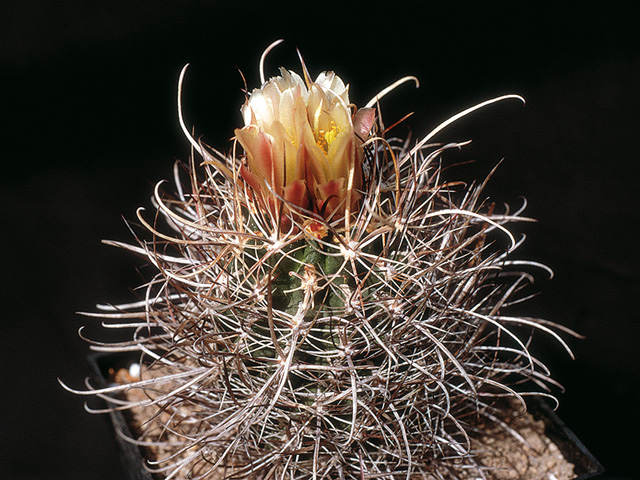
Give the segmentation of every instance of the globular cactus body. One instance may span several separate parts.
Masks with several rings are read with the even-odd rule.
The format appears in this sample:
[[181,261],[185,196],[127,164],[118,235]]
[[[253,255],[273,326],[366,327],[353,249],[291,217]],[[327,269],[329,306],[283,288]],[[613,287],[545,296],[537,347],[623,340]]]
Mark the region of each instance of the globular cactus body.
[[[322,74],[315,83],[286,71],[250,95],[244,109],[245,127],[235,132],[246,156],[223,155],[189,137],[196,153],[188,165],[176,165],[176,193],[163,193],[160,183],[155,191],[156,219],[149,223],[141,211],[139,219],[153,235],[136,246],[120,245],[146,257],[159,273],[147,283],[143,301],[101,313],[105,318],[128,318],[134,333],[131,343],[97,347],[111,351],[139,349],[144,367],[140,381],[96,392],[111,399],[115,408],[131,407],[135,402],[117,396],[133,388],[145,389],[150,399],[141,403],[158,412],[143,428],[137,441],[165,452],[151,468],[172,478],[189,473],[193,478],[308,479],[399,479],[456,477],[464,469],[482,469],[473,455],[472,440],[477,422],[498,422],[493,401],[501,397],[521,398],[552,383],[544,366],[528,352],[528,339],[515,333],[542,330],[564,343],[547,322],[505,314],[534,277],[521,269],[539,268],[534,262],[511,261],[511,253],[519,243],[504,225],[525,219],[482,198],[483,184],[468,186],[444,179],[442,163],[447,151],[465,145],[428,143],[449,121],[414,146],[397,139],[385,139],[374,120],[376,99],[359,111],[348,103],[348,90],[334,73]],[[459,116],[495,101],[518,97],[506,96],[477,105]]]

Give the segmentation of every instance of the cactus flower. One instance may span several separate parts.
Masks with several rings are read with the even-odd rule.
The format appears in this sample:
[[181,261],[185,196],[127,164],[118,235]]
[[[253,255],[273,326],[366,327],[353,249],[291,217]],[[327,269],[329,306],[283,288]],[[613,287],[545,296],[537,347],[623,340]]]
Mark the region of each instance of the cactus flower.
[[254,89],[241,109],[245,126],[234,131],[246,154],[246,162],[241,169],[241,177],[253,190],[260,205],[276,216],[282,211],[281,228],[289,228],[291,213],[298,207],[311,211],[330,221],[338,219],[355,210],[361,196],[362,176],[363,142],[369,135],[375,119],[375,111],[371,108],[356,110],[349,104],[348,87],[334,72],[322,72],[314,82],[305,81],[296,73],[281,68],[281,75],[269,80],[259,89]]

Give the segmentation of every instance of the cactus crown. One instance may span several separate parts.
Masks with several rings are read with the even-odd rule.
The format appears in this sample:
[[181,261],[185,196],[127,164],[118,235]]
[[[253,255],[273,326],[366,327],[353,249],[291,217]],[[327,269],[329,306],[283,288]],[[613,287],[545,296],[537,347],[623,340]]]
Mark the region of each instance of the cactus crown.
[[[139,221],[152,235],[135,246],[117,244],[145,257],[158,271],[144,287],[144,298],[137,304],[103,308],[99,316],[116,320],[118,328],[131,328],[134,334],[128,343],[94,347],[103,351],[139,350],[144,368],[136,382],[87,392],[108,398],[115,410],[143,405],[158,410],[135,441],[165,452],[150,468],[173,479],[190,471],[191,478],[364,479],[447,478],[464,469],[479,468],[473,455],[474,426],[480,422],[497,423],[495,400],[507,396],[522,401],[527,394],[548,394],[549,372],[528,350],[530,331],[539,330],[551,335],[569,350],[548,321],[509,316],[507,306],[520,300],[538,263],[511,260],[512,251],[521,243],[505,228],[507,223],[526,220],[519,211],[502,210],[482,197],[484,183],[468,185],[444,179],[443,160],[448,150],[462,148],[466,143],[432,143],[432,138],[450,123],[489,103],[519,97],[510,95],[486,101],[447,120],[414,146],[399,138],[385,138],[376,97],[362,110],[349,104],[348,89],[335,73],[323,73],[312,83],[305,70],[304,78],[285,70],[250,95],[243,109],[246,126],[235,131],[244,155],[225,155],[193,139],[180,121],[195,151],[189,164],[175,166],[176,189],[170,194],[158,183],[153,196],[157,213],[152,223],[139,211]],[[149,398],[141,402],[121,398],[120,393],[142,388]]]

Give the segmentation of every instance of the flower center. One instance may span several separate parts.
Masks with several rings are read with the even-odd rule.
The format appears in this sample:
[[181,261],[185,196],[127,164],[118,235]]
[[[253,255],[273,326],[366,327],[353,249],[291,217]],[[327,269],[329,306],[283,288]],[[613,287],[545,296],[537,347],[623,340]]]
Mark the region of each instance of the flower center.
[[317,145],[322,148],[325,154],[327,154],[330,145],[337,137],[340,131],[339,127],[335,123],[333,120],[330,123],[330,129],[327,131],[321,129],[314,133],[314,137]]

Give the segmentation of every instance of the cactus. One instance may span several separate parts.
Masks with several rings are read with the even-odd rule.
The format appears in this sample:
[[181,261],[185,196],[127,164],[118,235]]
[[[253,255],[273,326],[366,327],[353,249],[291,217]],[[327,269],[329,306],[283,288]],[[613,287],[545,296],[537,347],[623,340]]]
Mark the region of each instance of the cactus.
[[[434,143],[433,138],[450,124],[491,103],[521,98],[513,94],[486,101],[450,118],[417,143],[385,136],[379,104],[385,90],[360,110],[349,103],[348,87],[331,71],[311,81],[303,61],[303,76],[285,70],[265,83],[261,62],[262,87],[249,94],[242,110],[246,126],[237,129],[232,154],[223,154],[190,136],[179,105],[184,69],[178,89],[180,123],[193,149],[189,163],[176,163],[174,190],[159,182],[154,191],[154,216],[137,211],[143,230],[136,245],[108,242],[143,256],[158,272],[141,289],[141,301],[116,307],[102,306],[99,314],[114,328],[131,329],[131,341],[108,345],[92,341],[95,350],[140,352],[142,376],[112,387],[77,392],[104,397],[113,409],[145,409],[152,412],[135,442],[161,453],[147,468],[168,478],[255,479],[365,479],[457,478],[466,470],[485,476],[473,442],[482,423],[509,429],[500,419],[500,399],[514,399],[524,406],[525,395],[551,395],[553,382],[546,367],[528,351],[533,331],[550,335],[572,354],[558,332],[566,329],[542,320],[509,315],[509,306],[524,299],[537,269],[550,270],[535,262],[513,259],[513,251],[523,242],[506,228],[512,222],[527,221],[521,211],[498,206],[482,196],[486,181],[469,185],[448,178],[444,167],[448,152],[465,147],[466,143]],[[143,391],[142,398],[123,397],[123,392]]]

